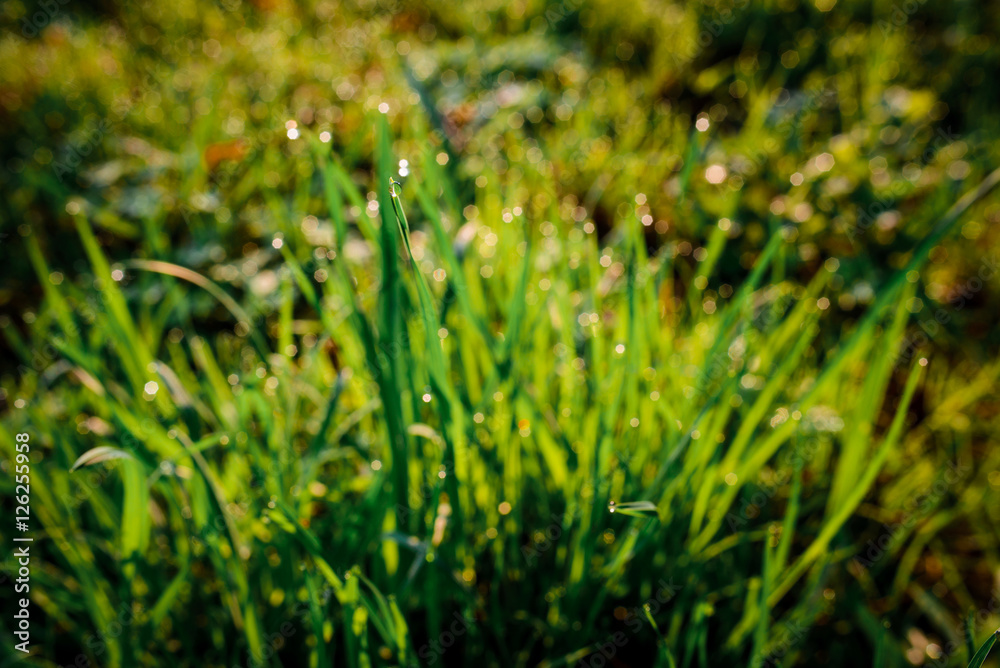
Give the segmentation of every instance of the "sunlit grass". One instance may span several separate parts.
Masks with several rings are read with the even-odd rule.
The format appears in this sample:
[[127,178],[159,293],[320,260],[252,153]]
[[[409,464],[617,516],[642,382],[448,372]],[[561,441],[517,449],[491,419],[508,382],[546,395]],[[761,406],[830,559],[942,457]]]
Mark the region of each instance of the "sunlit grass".
[[[888,57],[905,58],[906,34],[883,35],[884,50],[865,51],[854,27],[829,55],[838,84],[740,56],[676,75],[694,89],[727,95],[733,112],[666,105],[671,41],[646,46],[633,18],[599,2],[600,21],[579,27],[594,55],[563,49],[565,8],[510,42],[458,41],[455,52],[439,48],[446,36],[394,35],[376,18],[351,34],[356,54],[324,31],[308,40],[290,8],[204,40],[176,28],[141,33],[149,19],[124,16],[125,39],[102,23],[16,46],[56,71],[79,73],[65,103],[33,97],[36,141],[57,115],[78,134],[15,171],[3,223],[12,276],[39,290],[9,298],[26,312],[2,321],[13,370],[4,376],[0,450],[11,457],[15,432],[28,431],[37,447],[32,468],[34,646],[38,665],[221,665],[611,665],[812,665],[818,655],[882,667],[934,654],[913,630],[940,635],[947,665],[982,664],[995,635],[972,657],[996,619],[966,578],[970,559],[995,566],[991,493],[1000,458],[979,443],[996,429],[986,412],[971,432],[959,427],[995,390],[1000,364],[990,358],[954,368],[908,345],[930,306],[928,263],[960,230],[970,240],[996,215],[988,194],[1000,177],[981,152],[956,137],[922,157],[942,107],[927,92],[885,94]],[[212,7],[197,22],[228,26],[242,15]],[[907,214],[867,226],[871,203]],[[30,79],[5,73],[2,82],[29,97]],[[441,103],[467,88],[480,106]],[[348,14],[327,17],[339,29],[361,26]],[[630,70],[631,52],[662,66]],[[78,54],[100,48],[103,57],[78,68]],[[90,108],[102,109],[104,124],[83,124]],[[138,43],[157,44],[155,56],[131,54]],[[375,75],[356,76],[358,52]],[[967,610],[987,611],[956,632]]]
[[[629,629],[622,652],[643,657],[658,638],[657,662],[704,663],[710,633],[721,652],[767,657],[788,625],[809,626],[820,613],[832,569],[855,555],[840,533],[907,434],[907,414],[925,359],[897,369],[896,350],[907,320],[908,282],[890,280],[866,316],[833,351],[816,346],[829,268],[779,301],[782,285],[760,286],[783,244],[781,221],[746,282],[708,314],[695,295],[681,300],[671,295],[670,256],[647,257],[638,219],[623,219],[610,249],[572,223],[529,224],[550,212],[538,207],[489,228],[492,263],[471,253],[455,256],[448,204],[430,189],[448,179],[429,150],[404,188],[392,182],[388,124],[380,118],[376,176],[380,196],[369,267],[349,259],[343,237],[335,234],[333,259],[313,253],[301,227],[286,224],[274,245],[278,287],[289,305],[296,289],[311,312],[249,317],[208,279],[168,265],[136,262],[116,279],[84,213],[73,219],[90,261],[94,285],[52,290],[29,335],[57,349],[61,368],[25,372],[13,394],[32,397],[3,429],[33,430],[46,453],[34,472],[35,511],[53,560],[39,578],[38,605],[81,643],[125,608],[135,617],[127,633],[106,640],[104,662],[129,665],[160,648],[230,657],[305,656],[318,666],[330,661],[412,663],[426,640],[446,635],[453,611],[472,623],[448,661],[486,660],[510,665],[600,651],[590,640]],[[177,330],[187,297],[201,289],[221,300],[232,331],[200,336],[195,322]],[[637,622],[612,611],[648,600],[665,577],[678,586],[670,602]],[[887,385],[895,376],[908,380],[888,429],[875,424]],[[346,201],[333,162],[321,162],[327,202]],[[417,251],[402,200],[421,202],[423,234]],[[122,453],[109,464],[76,459],[94,447]],[[33,237],[27,238],[42,283],[50,273]],[[380,279],[364,294],[354,277],[380,268]],[[88,323],[73,308],[90,296],[98,305]],[[273,632],[282,627],[307,640],[276,643]],[[104,466],[116,468],[92,485],[85,475]],[[141,299],[149,290],[163,290],[158,304]],[[814,481],[804,506],[802,477]],[[899,276],[924,261],[920,250]]]

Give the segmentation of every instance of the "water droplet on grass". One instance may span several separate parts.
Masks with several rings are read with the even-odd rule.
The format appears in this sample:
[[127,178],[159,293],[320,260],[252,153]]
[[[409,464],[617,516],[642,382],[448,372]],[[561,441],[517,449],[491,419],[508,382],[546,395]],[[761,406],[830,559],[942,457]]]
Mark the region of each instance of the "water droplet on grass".
[[618,503],[610,501],[607,507],[611,513],[618,513],[623,515],[641,517],[659,517],[656,505],[649,501],[642,501]]

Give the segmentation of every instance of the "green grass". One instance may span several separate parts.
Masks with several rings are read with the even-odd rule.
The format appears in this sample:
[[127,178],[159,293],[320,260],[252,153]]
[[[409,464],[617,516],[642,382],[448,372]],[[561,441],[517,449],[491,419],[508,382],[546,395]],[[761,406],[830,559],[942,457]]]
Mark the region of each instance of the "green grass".
[[[767,657],[783,626],[815,624],[834,569],[852,553],[841,532],[900,443],[923,365],[914,363],[888,429],[875,424],[908,316],[906,282],[890,281],[861,322],[834,351],[815,345],[824,314],[816,305],[830,277],[826,268],[768,326],[755,326],[755,316],[776,306],[756,286],[784,244],[778,228],[741,289],[709,316],[701,307],[664,316],[666,256],[647,258],[637,219],[622,221],[606,268],[596,237],[573,226],[547,236],[526,222],[553,213],[542,209],[497,224],[493,276],[484,280],[477,257],[458,261],[440,217],[448,208],[426,189],[446,178],[429,153],[405,187],[383,188],[376,244],[381,281],[363,291],[352,278],[364,269],[348,260],[318,261],[330,278],[318,284],[302,270],[310,250],[301,230],[284,225],[278,282],[302,293],[314,332],[290,355],[296,321],[286,311],[259,337],[222,332],[209,339],[165,329],[194,291],[218,291],[207,279],[180,281],[138,270],[117,282],[85,216],[74,219],[96,286],[52,291],[31,334],[49,339],[67,362],[60,377],[27,373],[17,393],[38,396],[4,423],[4,442],[26,429],[44,455],[32,470],[36,518],[53,562],[37,576],[48,627],[80,640],[112,623],[121,608],[135,612],[133,624],[93,658],[111,664],[143,663],[162,647],[182,658],[195,649],[225,663],[264,656],[273,633],[289,619],[298,638],[285,644],[281,661],[325,665],[334,656],[352,665],[414,663],[438,652],[414,639],[442,637],[454,611],[470,622],[453,662],[489,659],[517,665],[548,656],[550,666],[593,652],[625,622],[610,613],[654,596],[664,579],[679,587],[674,599],[627,632],[624,653],[662,643],[661,665],[703,665],[710,633],[716,652]],[[408,197],[422,201],[431,229],[417,255],[403,208]],[[126,458],[71,469],[80,452],[110,445]],[[378,121],[379,179],[388,186],[391,163],[387,123]],[[739,512],[761,483],[782,478],[756,515]],[[849,429],[825,430],[809,418],[820,406],[844,416]],[[78,325],[70,304],[91,293],[99,303],[92,322]],[[803,476],[829,478],[827,503],[813,490],[800,512]],[[455,271],[442,281],[425,275],[427,260]],[[163,302],[136,306],[136,299],[159,285]],[[91,488],[84,475],[103,466],[116,469]],[[805,440],[815,441],[808,456],[782,464]],[[77,415],[77,430],[48,416]],[[49,281],[44,257],[38,257],[39,281]],[[919,252],[900,276],[924,260]]]
[[[997,432],[993,395],[1000,367],[984,342],[978,358],[908,350],[929,310],[951,307],[958,322],[971,315],[931,295],[931,286],[975,274],[939,261],[981,235],[985,253],[997,212],[990,152],[968,138],[965,180],[940,176],[964,156],[953,141],[920,164],[932,176],[897,191],[871,178],[872,145],[901,173],[931,141],[934,95],[914,95],[910,109],[895,121],[858,103],[886,93],[885,58],[908,59],[904,29],[880,40],[875,52],[878,27],[841,26],[813,12],[801,19],[801,59],[812,63],[807,30],[818,31],[836,62],[748,73],[738,55],[677,76],[705,97],[748,83],[738,122],[712,120],[717,136],[691,129],[696,114],[656,102],[670,51],[603,2],[576,23],[574,6],[539,22],[494,10],[496,39],[470,45],[476,19],[450,27],[430,4],[425,20],[440,30],[412,60],[383,45],[417,38],[356,6],[328,20],[344,31],[364,19],[353,50],[332,48],[331,35],[288,8],[230,12],[180,3],[173,29],[148,6],[120,16],[125,37],[102,52],[135,80],[157,74],[136,90],[106,80],[108,60],[73,58],[116,32],[100,20],[69,31],[70,41],[4,42],[3,52],[28,54],[80,79],[69,105],[38,94],[17,121],[26,127],[95,107],[116,123],[74,178],[60,179],[52,166],[74,143],[68,132],[48,161],[25,162],[5,178],[3,249],[10,253],[2,332],[12,360],[4,370],[0,449],[10,470],[17,432],[31,437],[33,659],[36,665],[186,665],[509,666],[912,665],[983,665],[1000,621],[982,593],[1000,559],[994,511],[1000,455],[983,445]],[[456,131],[442,112],[457,86],[482,91],[528,70],[521,102]],[[386,73],[335,81],[365,93],[330,110],[308,86],[330,56],[339,68]],[[247,152],[211,166],[205,154],[231,122],[246,130]],[[758,156],[758,168],[718,187],[705,172],[734,154]],[[851,221],[891,195],[906,224],[860,229]],[[655,67],[632,71],[603,46],[624,40]],[[841,73],[836,111],[816,101],[824,68]],[[774,119],[777,90],[803,95],[802,111]],[[774,15],[750,9],[745,51]],[[301,102],[295,110],[264,105],[267,89]],[[805,167],[828,150],[838,165],[828,176]],[[5,73],[3,82],[28,100],[30,77]],[[592,50],[577,62],[557,47],[575,39]],[[908,137],[887,150],[876,138],[901,127]],[[797,191],[787,185],[800,168],[809,181]],[[613,87],[634,82],[639,102]],[[222,62],[201,37],[221,40]],[[15,496],[12,477],[3,477],[3,499]],[[729,49],[729,31],[705,53]],[[185,50],[194,42],[216,67]],[[0,644],[14,646],[6,621]]]

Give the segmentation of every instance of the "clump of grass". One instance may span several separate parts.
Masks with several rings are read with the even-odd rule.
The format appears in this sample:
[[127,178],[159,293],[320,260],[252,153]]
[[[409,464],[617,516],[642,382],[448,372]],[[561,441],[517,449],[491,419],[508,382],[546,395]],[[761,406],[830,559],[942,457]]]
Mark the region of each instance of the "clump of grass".
[[[710,313],[695,299],[675,299],[670,255],[648,256],[638,220],[620,220],[610,253],[573,225],[553,235],[531,222],[557,215],[541,204],[506,223],[484,201],[479,224],[490,229],[493,260],[454,252],[446,175],[429,149],[402,191],[392,179],[390,129],[379,116],[376,146],[380,223],[350,229],[337,208],[325,210],[335,224],[335,259],[317,258],[301,229],[287,224],[277,241],[282,309],[269,319],[236,304],[208,278],[173,265],[136,261],[117,279],[86,214],[73,218],[93,279],[50,289],[26,342],[9,326],[8,341],[29,361],[31,346],[48,339],[61,359],[57,367],[23,375],[11,394],[29,399],[3,421],[4,442],[16,430],[32,430],[45,453],[34,472],[35,516],[46,560],[35,598],[51,638],[68,637],[89,659],[115,666],[146,662],[166,651],[182,662],[202,655],[214,661],[412,665],[435,656],[452,665],[474,661],[503,665],[573,662],[612,645],[625,656],[664,665],[706,665],[720,657],[795,655],[803,646],[781,646],[792,628],[804,635],[829,608],[823,595],[839,567],[857,553],[846,527],[886,464],[906,442],[909,411],[926,361],[897,371],[894,355],[908,318],[912,286],[901,278],[925,259],[931,238],[888,283],[862,320],[833,351],[816,345],[830,270],[822,268],[804,288],[762,283],[784,245],[780,220],[745,283]],[[233,330],[212,334],[181,305],[200,289],[223,302]],[[316,201],[331,207],[353,198],[335,161],[323,154]],[[345,246],[355,234],[366,235],[377,256],[358,264]],[[889,425],[875,422],[892,382],[904,383]],[[42,283],[51,274],[40,243],[33,235],[25,239]],[[420,245],[400,202],[405,195],[421,204]],[[938,239],[996,178],[943,217]],[[468,622],[454,648],[443,647],[455,614]],[[847,429],[824,427],[820,413],[840,415]],[[669,600],[652,606],[664,580],[675,584]],[[127,633],[108,633],[123,610],[130,619]],[[86,321],[77,309],[90,298],[100,304]],[[380,281],[365,286],[357,277],[378,267]],[[141,299],[152,288],[164,294],[157,305]],[[646,601],[641,618],[619,613]],[[711,251],[716,257],[728,239],[717,233]],[[698,274],[712,281],[710,261]]]

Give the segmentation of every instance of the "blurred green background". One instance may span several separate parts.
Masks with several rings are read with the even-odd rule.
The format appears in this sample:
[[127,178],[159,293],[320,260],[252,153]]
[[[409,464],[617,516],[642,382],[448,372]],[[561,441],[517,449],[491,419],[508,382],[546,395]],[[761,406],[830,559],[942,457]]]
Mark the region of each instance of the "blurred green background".
[[[944,228],[934,226],[998,165],[1000,8],[996,3],[899,1],[565,2],[82,2],[0,3],[1,412],[5,471],[12,469],[14,432],[31,433],[35,545],[34,636],[40,665],[356,665],[876,665],[966,665],[969,649],[1000,624],[998,402],[1000,198],[988,193]],[[411,234],[401,237],[396,204],[407,210]],[[4,509],[13,508],[14,482],[4,481]]]

